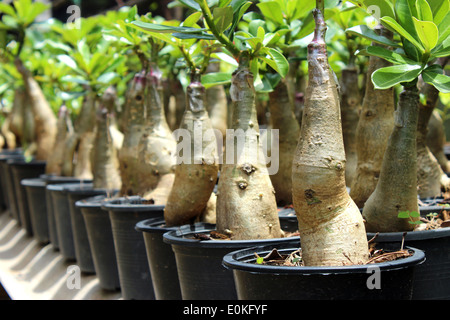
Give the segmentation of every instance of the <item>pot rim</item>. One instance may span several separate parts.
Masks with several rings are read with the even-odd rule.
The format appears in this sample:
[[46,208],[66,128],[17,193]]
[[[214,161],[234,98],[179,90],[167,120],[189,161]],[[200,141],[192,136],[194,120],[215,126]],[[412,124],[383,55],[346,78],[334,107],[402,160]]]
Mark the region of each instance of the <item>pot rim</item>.
[[39,177],[45,180],[50,184],[55,181],[65,181],[66,185],[68,183],[76,183],[80,182],[91,183],[94,181],[91,179],[87,179],[77,178],[73,176],[62,176],[51,174],[43,174],[39,176]]
[[281,238],[263,239],[241,240],[202,240],[183,237],[187,234],[191,236],[196,233],[206,233],[217,229],[215,224],[199,223],[185,225],[178,227],[174,230],[169,231],[163,234],[163,241],[172,245],[178,245],[191,247],[208,248],[228,248],[232,249],[234,248],[238,249],[243,247],[267,245],[271,243],[295,241],[301,241],[299,236]]
[[104,194],[97,194],[99,195],[92,196],[88,198],[76,201],[75,204],[76,207],[81,208],[101,208],[102,202],[108,199],[106,195]]
[[80,181],[78,182],[65,183],[57,184],[59,183],[51,184],[47,184],[47,189],[51,191],[68,192],[76,192],[82,190],[89,189],[93,189],[93,184],[89,182]]
[[8,166],[9,165],[13,167],[26,166],[46,166],[46,163],[48,163],[44,160],[40,160],[32,159],[28,161],[26,159],[22,157],[23,158],[11,158],[7,159]]
[[22,179],[20,183],[24,186],[26,187],[39,188],[45,188],[46,186],[46,182],[44,179],[40,178],[25,178],[27,179]]
[[173,230],[177,230],[178,226],[167,227],[167,226],[162,227],[158,227],[162,224],[165,224],[165,220],[164,217],[154,217],[156,218],[152,218],[140,221],[136,224],[135,229],[136,231],[140,231],[144,233],[164,233]]
[[[223,257],[222,264],[225,268],[232,270],[236,270],[258,274],[274,274],[279,275],[283,274],[302,275],[315,275],[319,274],[326,275],[356,273],[370,273],[376,268],[382,271],[391,271],[415,266],[423,263],[426,259],[424,251],[413,247],[406,246],[405,248],[412,251],[413,255],[409,257],[392,261],[377,263],[362,265],[336,266],[284,266],[262,265],[247,262],[243,262],[237,259],[244,257],[253,257],[245,261],[253,261],[255,252],[262,256],[269,253],[275,247],[271,245],[269,246],[263,246],[247,248],[228,253]],[[291,252],[300,248],[300,246],[295,247],[287,243],[279,243],[276,248],[281,252]]]
[[127,212],[134,211],[132,212],[153,211],[164,210],[165,205],[146,204],[139,203],[143,200],[147,200],[140,196],[129,196],[125,197],[118,197],[104,202],[101,208],[108,211],[119,212]]

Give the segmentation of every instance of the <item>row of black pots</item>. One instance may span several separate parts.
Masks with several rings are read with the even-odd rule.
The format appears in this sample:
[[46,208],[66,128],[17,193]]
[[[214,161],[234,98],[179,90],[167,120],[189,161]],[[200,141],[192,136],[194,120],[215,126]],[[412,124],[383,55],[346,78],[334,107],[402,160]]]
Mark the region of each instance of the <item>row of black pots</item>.
[[[278,283],[281,270],[269,271],[271,282],[277,283],[283,289],[279,294],[267,287],[269,280],[256,278],[256,284],[250,284],[250,280],[243,280],[244,284],[238,282],[247,272],[253,279],[258,274],[266,274],[267,270],[261,271],[261,266],[249,262],[257,251],[261,257],[268,250],[275,247],[281,250],[299,249],[300,245],[299,237],[252,241],[200,240],[195,235],[202,234],[206,235],[214,229],[215,225],[199,224],[189,225],[173,228],[165,228],[163,224],[163,207],[146,204],[140,197],[120,198],[111,198],[104,190],[88,194],[79,192],[83,189],[92,191],[92,186],[85,182],[59,184],[46,181],[46,194],[50,194],[60,251],[69,260],[85,265],[82,261],[91,253],[93,268],[83,267],[84,272],[96,272],[104,289],[115,290],[119,285],[124,299],[251,299],[253,294],[258,294],[258,298],[273,299],[320,299],[324,298],[359,299],[372,299],[389,298],[394,293],[396,298],[411,298],[411,294],[416,291],[412,278],[414,269],[416,272],[425,258],[418,246],[410,246],[415,255],[410,259],[404,259],[405,265],[391,264],[385,266],[376,264],[383,272],[382,280],[388,286],[382,290],[369,290],[367,284],[367,265],[354,272],[353,268],[341,268],[337,270],[321,267],[305,271],[309,275],[312,271],[316,276],[307,276],[308,281],[317,277],[318,284],[301,281],[294,286],[290,284],[282,286]],[[360,290],[351,289],[357,294],[346,295],[341,291],[346,291],[350,283],[359,283]],[[295,221],[290,211],[288,224],[282,228],[290,232],[295,226]],[[117,272],[108,277],[100,266],[106,265],[112,269],[116,266]],[[337,283],[330,282],[331,277],[327,276],[336,271],[340,275]],[[258,267],[249,271],[240,269],[244,258],[245,264]],[[89,251],[76,250],[80,243],[89,244]],[[327,291],[308,292],[304,288],[324,288],[330,288]],[[387,246],[399,246],[399,239],[386,241]],[[84,231],[76,227],[78,224],[75,218],[84,222]],[[75,190],[80,193],[69,201],[67,196]],[[264,288],[250,289],[259,282],[265,283]],[[289,268],[287,280],[292,282],[293,269]],[[101,241],[99,237],[107,238],[103,244],[108,248],[100,248]],[[348,274],[355,274],[355,278],[345,279]],[[408,233],[405,244],[409,246],[409,235],[414,233]],[[293,288],[295,292],[286,293],[286,288]],[[67,245],[71,240],[64,240],[70,234],[72,245]],[[39,179],[50,180],[50,178],[41,175]],[[30,210],[30,216],[33,217],[36,210]],[[43,200],[42,194],[34,200]],[[94,226],[95,221],[103,226]],[[34,204],[30,204],[30,208],[35,209]],[[280,222],[283,215],[280,210]],[[431,259],[427,254],[427,263]],[[169,280],[173,284],[168,284],[165,280]],[[394,286],[394,280],[400,281]],[[397,288],[391,290],[389,286]],[[29,187],[24,181],[23,185]]]

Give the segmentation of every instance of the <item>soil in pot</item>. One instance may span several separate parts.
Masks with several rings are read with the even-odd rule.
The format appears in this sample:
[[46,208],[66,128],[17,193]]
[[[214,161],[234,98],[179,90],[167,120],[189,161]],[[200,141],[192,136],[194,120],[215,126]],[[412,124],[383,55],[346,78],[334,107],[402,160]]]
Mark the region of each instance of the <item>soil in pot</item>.
[[8,159],[8,164],[11,170],[17,202],[17,207],[22,227],[24,228],[28,236],[33,236],[33,231],[28,200],[26,194],[26,189],[21,183],[22,179],[33,178],[38,177],[45,172],[46,165],[46,161],[33,160],[29,161],[25,159]]
[[167,227],[164,218],[152,218],[141,221],[136,224],[136,230],[142,232],[144,239],[149,266],[152,277],[152,281],[155,294],[156,300],[181,300],[181,293],[177,270],[175,257],[173,252],[171,246],[163,241],[163,234],[169,231],[175,230],[179,227]]
[[49,228],[47,212],[47,204],[45,200],[46,190],[46,181],[41,178],[33,178],[29,179],[23,179],[21,183],[26,189],[27,202],[28,200],[30,214],[33,233],[34,238],[42,245],[48,244],[50,240],[49,233]]
[[[234,273],[237,293],[240,300],[379,300],[406,300],[411,299],[414,274],[416,267],[426,259],[423,251],[412,248],[402,248],[396,245],[383,247],[384,253],[391,256],[384,260],[380,254],[377,263],[361,265],[321,267],[317,266],[313,267],[296,266],[301,263],[301,247],[298,240],[280,243],[243,249],[226,254],[223,259],[224,266]],[[290,266],[286,265],[285,260],[289,261]],[[397,259],[392,259],[395,254]]]
[[76,201],[75,206],[80,210],[85,223],[89,243],[96,272],[101,288],[112,291],[120,290],[120,284],[118,270],[111,224],[107,211],[103,210],[101,206],[103,202],[106,198],[106,194]]
[[252,240],[229,240],[227,237],[216,232],[216,224],[197,223],[190,225],[185,225],[164,234],[163,238],[165,242],[171,245],[175,255],[176,262],[182,295],[183,300],[237,300],[237,295],[232,272],[222,266],[222,262],[223,256],[229,252],[249,247],[264,245],[268,245],[272,243],[291,241],[296,238],[298,242],[299,237]]
[[424,251],[426,255],[426,260],[423,264],[416,266],[416,274],[413,284],[412,300],[446,300],[450,299],[450,275],[448,271],[450,268],[450,227],[450,211],[446,212],[445,207],[427,207],[427,210],[420,208],[421,224],[417,225],[415,230],[406,233],[400,232],[368,233],[369,236],[376,236],[377,243],[390,244],[398,244],[404,241],[404,244]]
[[155,295],[146,252],[145,243],[142,234],[135,229],[136,224],[140,221],[147,219],[159,217],[163,217],[164,205],[154,205],[153,201],[149,201],[139,196],[132,196],[128,197],[121,197],[104,202],[102,208],[108,212],[111,223],[119,273],[120,285],[123,299],[128,300],[155,300]]

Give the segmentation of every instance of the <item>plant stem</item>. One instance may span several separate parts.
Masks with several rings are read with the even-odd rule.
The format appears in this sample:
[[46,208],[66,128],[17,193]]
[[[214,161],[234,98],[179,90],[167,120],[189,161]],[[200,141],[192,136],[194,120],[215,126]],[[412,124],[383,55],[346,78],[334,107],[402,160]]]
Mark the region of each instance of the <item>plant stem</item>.
[[231,42],[229,38],[222,33],[218,31],[213,20],[212,15],[212,14],[209,8],[206,0],[197,0],[198,5],[199,4],[202,11],[205,19],[211,31],[216,38],[220,43],[224,44],[227,49],[232,53],[235,58],[239,56],[240,52],[240,50]]

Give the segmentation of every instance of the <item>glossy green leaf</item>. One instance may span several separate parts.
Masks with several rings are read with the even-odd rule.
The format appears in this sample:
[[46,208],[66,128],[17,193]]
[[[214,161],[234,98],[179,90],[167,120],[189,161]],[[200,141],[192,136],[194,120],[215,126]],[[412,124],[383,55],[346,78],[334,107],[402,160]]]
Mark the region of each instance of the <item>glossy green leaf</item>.
[[284,19],[282,10],[278,2],[274,1],[269,1],[265,2],[261,2],[257,4],[258,7],[261,11],[265,18],[269,19],[275,22],[280,25],[284,24]]
[[233,19],[233,11],[232,7],[215,7],[213,11],[213,17],[214,23],[219,33],[221,33],[230,27],[232,23]]
[[194,12],[186,18],[183,22],[182,26],[185,27],[193,27],[201,17],[202,16],[202,12]]
[[231,6],[233,9],[233,17],[232,24],[230,28],[227,32],[228,37],[232,40],[234,35],[233,33],[242,17],[249,7],[251,6],[252,2],[248,1],[239,1],[240,5],[238,7],[236,3],[232,3],[235,1],[232,1]]
[[345,32],[359,36],[363,37],[373,42],[381,44],[388,46],[399,47],[399,45],[395,42],[383,36],[378,35],[374,30],[365,25],[361,25],[353,27],[352,27],[346,30]]
[[413,16],[417,17],[417,13],[415,4],[415,0],[396,0],[394,5],[394,9],[396,16],[396,21],[410,34],[415,38],[415,31],[412,20]]
[[264,58],[262,59],[271,66],[274,70],[280,74],[280,76],[284,78],[287,74],[289,70],[289,63],[283,54],[277,50],[273,48],[269,48],[268,55],[269,53],[270,59]]
[[77,64],[74,59],[67,55],[58,55],[57,58],[58,60],[70,68],[74,70],[78,69]]
[[439,32],[438,46],[440,44],[446,39],[450,36],[450,12],[448,12],[444,18],[438,26]]
[[207,30],[203,28],[183,27],[178,27],[166,25],[150,23],[141,21],[133,21],[131,24],[144,30],[157,33],[172,33],[176,32],[181,33],[198,33],[202,31],[203,31]]
[[227,84],[231,82],[232,77],[231,73],[221,72],[217,72],[215,73],[209,73],[202,75],[201,80],[201,82],[205,88],[214,87],[212,86]]
[[288,0],[286,13],[291,21],[293,20],[300,19],[304,17],[315,8],[315,4],[314,1],[294,0]]
[[431,84],[432,85],[438,90],[443,93],[450,93],[450,77],[446,75],[439,73],[434,72],[430,71],[428,68],[423,71],[422,76],[423,80],[427,83]]
[[443,57],[450,56],[450,38],[448,38],[438,46],[434,48],[436,49],[432,51],[432,56],[435,57]]
[[437,25],[439,25],[449,11],[450,7],[450,1],[448,0],[427,0],[429,4],[433,14],[433,22]]
[[365,55],[376,56],[384,59],[394,64],[415,64],[418,63],[408,58],[404,55],[400,54],[396,52],[382,47],[376,46],[368,46],[365,50],[361,50],[359,54]]
[[437,44],[439,37],[439,31],[437,27],[433,22],[427,21],[420,21],[414,17],[413,20],[415,28],[420,40],[424,47],[426,52],[430,52]]
[[[389,17],[384,17],[380,19],[384,25],[396,32],[401,36],[408,40],[409,41],[417,48],[422,52],[426,51],[425,50],[423,46],[407,31],[396,21],[393,18]],[[414,27],[414,25],[411,26]]]
[[407,83],[412,81],[416,79],[420,74],[423,68],[419,65],[396,65],[378,69],[372,74],[371,78],[375,88],[378,89],[387,89],[401,83]]
[[420,20],[424,21],[428,21],[433,22],[433,14],[430,6],[426,0],[416,0],[416,4],[415,4],[418,16],[417,18]]

